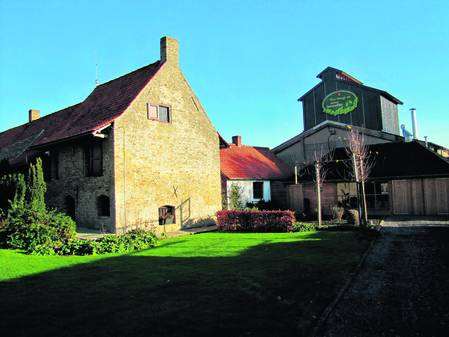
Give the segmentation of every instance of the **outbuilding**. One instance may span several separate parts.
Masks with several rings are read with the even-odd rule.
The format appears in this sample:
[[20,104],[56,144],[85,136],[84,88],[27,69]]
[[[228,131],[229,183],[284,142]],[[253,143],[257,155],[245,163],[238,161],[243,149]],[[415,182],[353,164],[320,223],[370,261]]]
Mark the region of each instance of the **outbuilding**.
[[232,187],[235,186],[239,189],[240,195],[240,200],[243,205],[252,204],[262,201],[266,203],[270,202],[274,205],[280,205],[285,206],[286,202],[286,195],[285,182],[290,180],[293,173],[288,166],[279,158],[272,153],[269,148],[243,145],[241,136],[234,136],[231,143],[227,142],[220,136],[220,151],[223,204],[224,208],[228,208],[230,195]]

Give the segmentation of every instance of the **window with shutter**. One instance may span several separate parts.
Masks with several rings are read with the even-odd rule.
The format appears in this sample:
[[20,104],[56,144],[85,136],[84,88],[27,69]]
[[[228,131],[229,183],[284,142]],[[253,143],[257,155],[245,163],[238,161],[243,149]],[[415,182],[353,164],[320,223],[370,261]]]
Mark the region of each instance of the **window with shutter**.
[[170,111],[169,107],[163,106],[158,106],[158,116],[159,121],[168,123],[169,121],[170,123]]
[[147,113],[148,119],[153,120],[157,120],[158,118],[158,107],[149,103],[147,103]]
[[84,151],[85,167],[86,176],[102,176],[103,172],[103,162],[102,143],[95,143],[85,147]]

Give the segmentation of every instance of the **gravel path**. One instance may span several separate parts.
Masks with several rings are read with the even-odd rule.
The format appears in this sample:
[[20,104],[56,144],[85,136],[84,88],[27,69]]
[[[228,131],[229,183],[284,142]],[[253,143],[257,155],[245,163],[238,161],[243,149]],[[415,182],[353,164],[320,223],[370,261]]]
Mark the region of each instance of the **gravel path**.
[[360,272],[334,309],[324,325],[319,331],[318,336],[408,336],[449,336],[449,221],[422,221],[386,221],[380,237],[373,247]]

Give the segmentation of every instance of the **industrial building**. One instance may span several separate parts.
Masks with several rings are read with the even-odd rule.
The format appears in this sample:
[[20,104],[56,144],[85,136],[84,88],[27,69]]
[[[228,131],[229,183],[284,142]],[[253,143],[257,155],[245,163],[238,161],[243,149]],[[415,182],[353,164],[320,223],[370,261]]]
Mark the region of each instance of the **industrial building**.
[[330,209],[338,203],[344,195],[355,196],[355,184],[342,163],[348,158],[345,149],[348,133],[353,129],[362,134],[374,164],[367,186],[369,214],[377,215],[395,214],[408,215],[449,215],[449,149],[418,138],[418,127],[415,108],[411,110],[413,133],[407,132],[404,126],[399,127],[398,106],[403,103],[397,98],[386,91],[364,85],[361,81],[339,69],[328,67],[317,75],[321,81],[297,100],[302,103],[304,128],[303,132],[272,149],[273,153],[290,166],[291,172],[298,171],[298,176],[287,185],[287,207],[302,212],[309,209],[312,213],[316,208],[316,194],[312,175],[300,172],[311,172],[303,169],[311,165],[316,153],[333,152],[333,158],[329,170],[329,174],[323,187],[323,214],[330,214]]

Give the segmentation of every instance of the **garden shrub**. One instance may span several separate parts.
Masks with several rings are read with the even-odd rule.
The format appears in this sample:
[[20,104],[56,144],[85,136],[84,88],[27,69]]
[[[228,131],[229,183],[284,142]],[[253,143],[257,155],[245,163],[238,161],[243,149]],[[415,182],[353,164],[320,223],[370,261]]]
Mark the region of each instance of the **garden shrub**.
[[87,255],[113,253],[128,253],[156,246],[158,240],[155,234],[151,231],[137,229],[120,235],[109,234],[95,240],[79,239],[73,239],[65,243],[57,253],[61,255]]
[[342,221],[345,210],[343,207],[338,206],[334,206],[331,208],[332,216],[333,220],[337,222],[341,222]]
[[249,202],[246,205],[247,209],[254,210],[274,210],[279,209],[277,205],[275,205],[272,201],[268,201],[260,200],[258,201],[253,203]]
[[0,190],[9,189],[11,193],[8,194],[8,208],[1,210],[0,237],[0,245],[5,248],[20,249],[25,251],[26,253],[44,255],[52,254],[56,251],[68,241],[74,238],[76,233],[76,223],[68,216],[55,210],[47,210],[45,202],[46,185],[44,179],[42,168],[42,161],[38,158],[35,164],[30,165],[27,176],[21,173],[10,174],[0,178]]
[[292,227],[292,231],[295,232],[316,231],[318,228],[318,223],[314,222],[295,222]]
[[229,204],[230,209],[235,210],[241,210],[245,207],[244,206],[243,202],[241,201],[242,197],[242,189],[240,186],[233,184],[231,187],[229,199],[230,205]]
[[59,213],[53,210],[42,212],[19,206],[13,206],[9,211],[7,217],[2,223],[0,229],[0,240],[1,244],[4,248],[21,249],[30,254],[42,254],[51,250],[53,251],[75,237],[76,233],[76,223],[69,217],[62,213]]
[[218,230],[223,231],[257,232],[287,232],[292,230],[292,227],[295,220],[294,213],[291,211],[269,211],[247,210],[242,211],[238,210],[225,210],[217,212],[217,222]]
[[60,255],[93,255],[97,253],[98,249],[98,243],[94,240],[81,239],[75,238],[65,243],[57,252]]
[[347,212],[347,217],[348,223],[352,224],[356,226],[359,226],[360,224],[359,218],[359,214],[358,210],[354,209],[349,209]]

